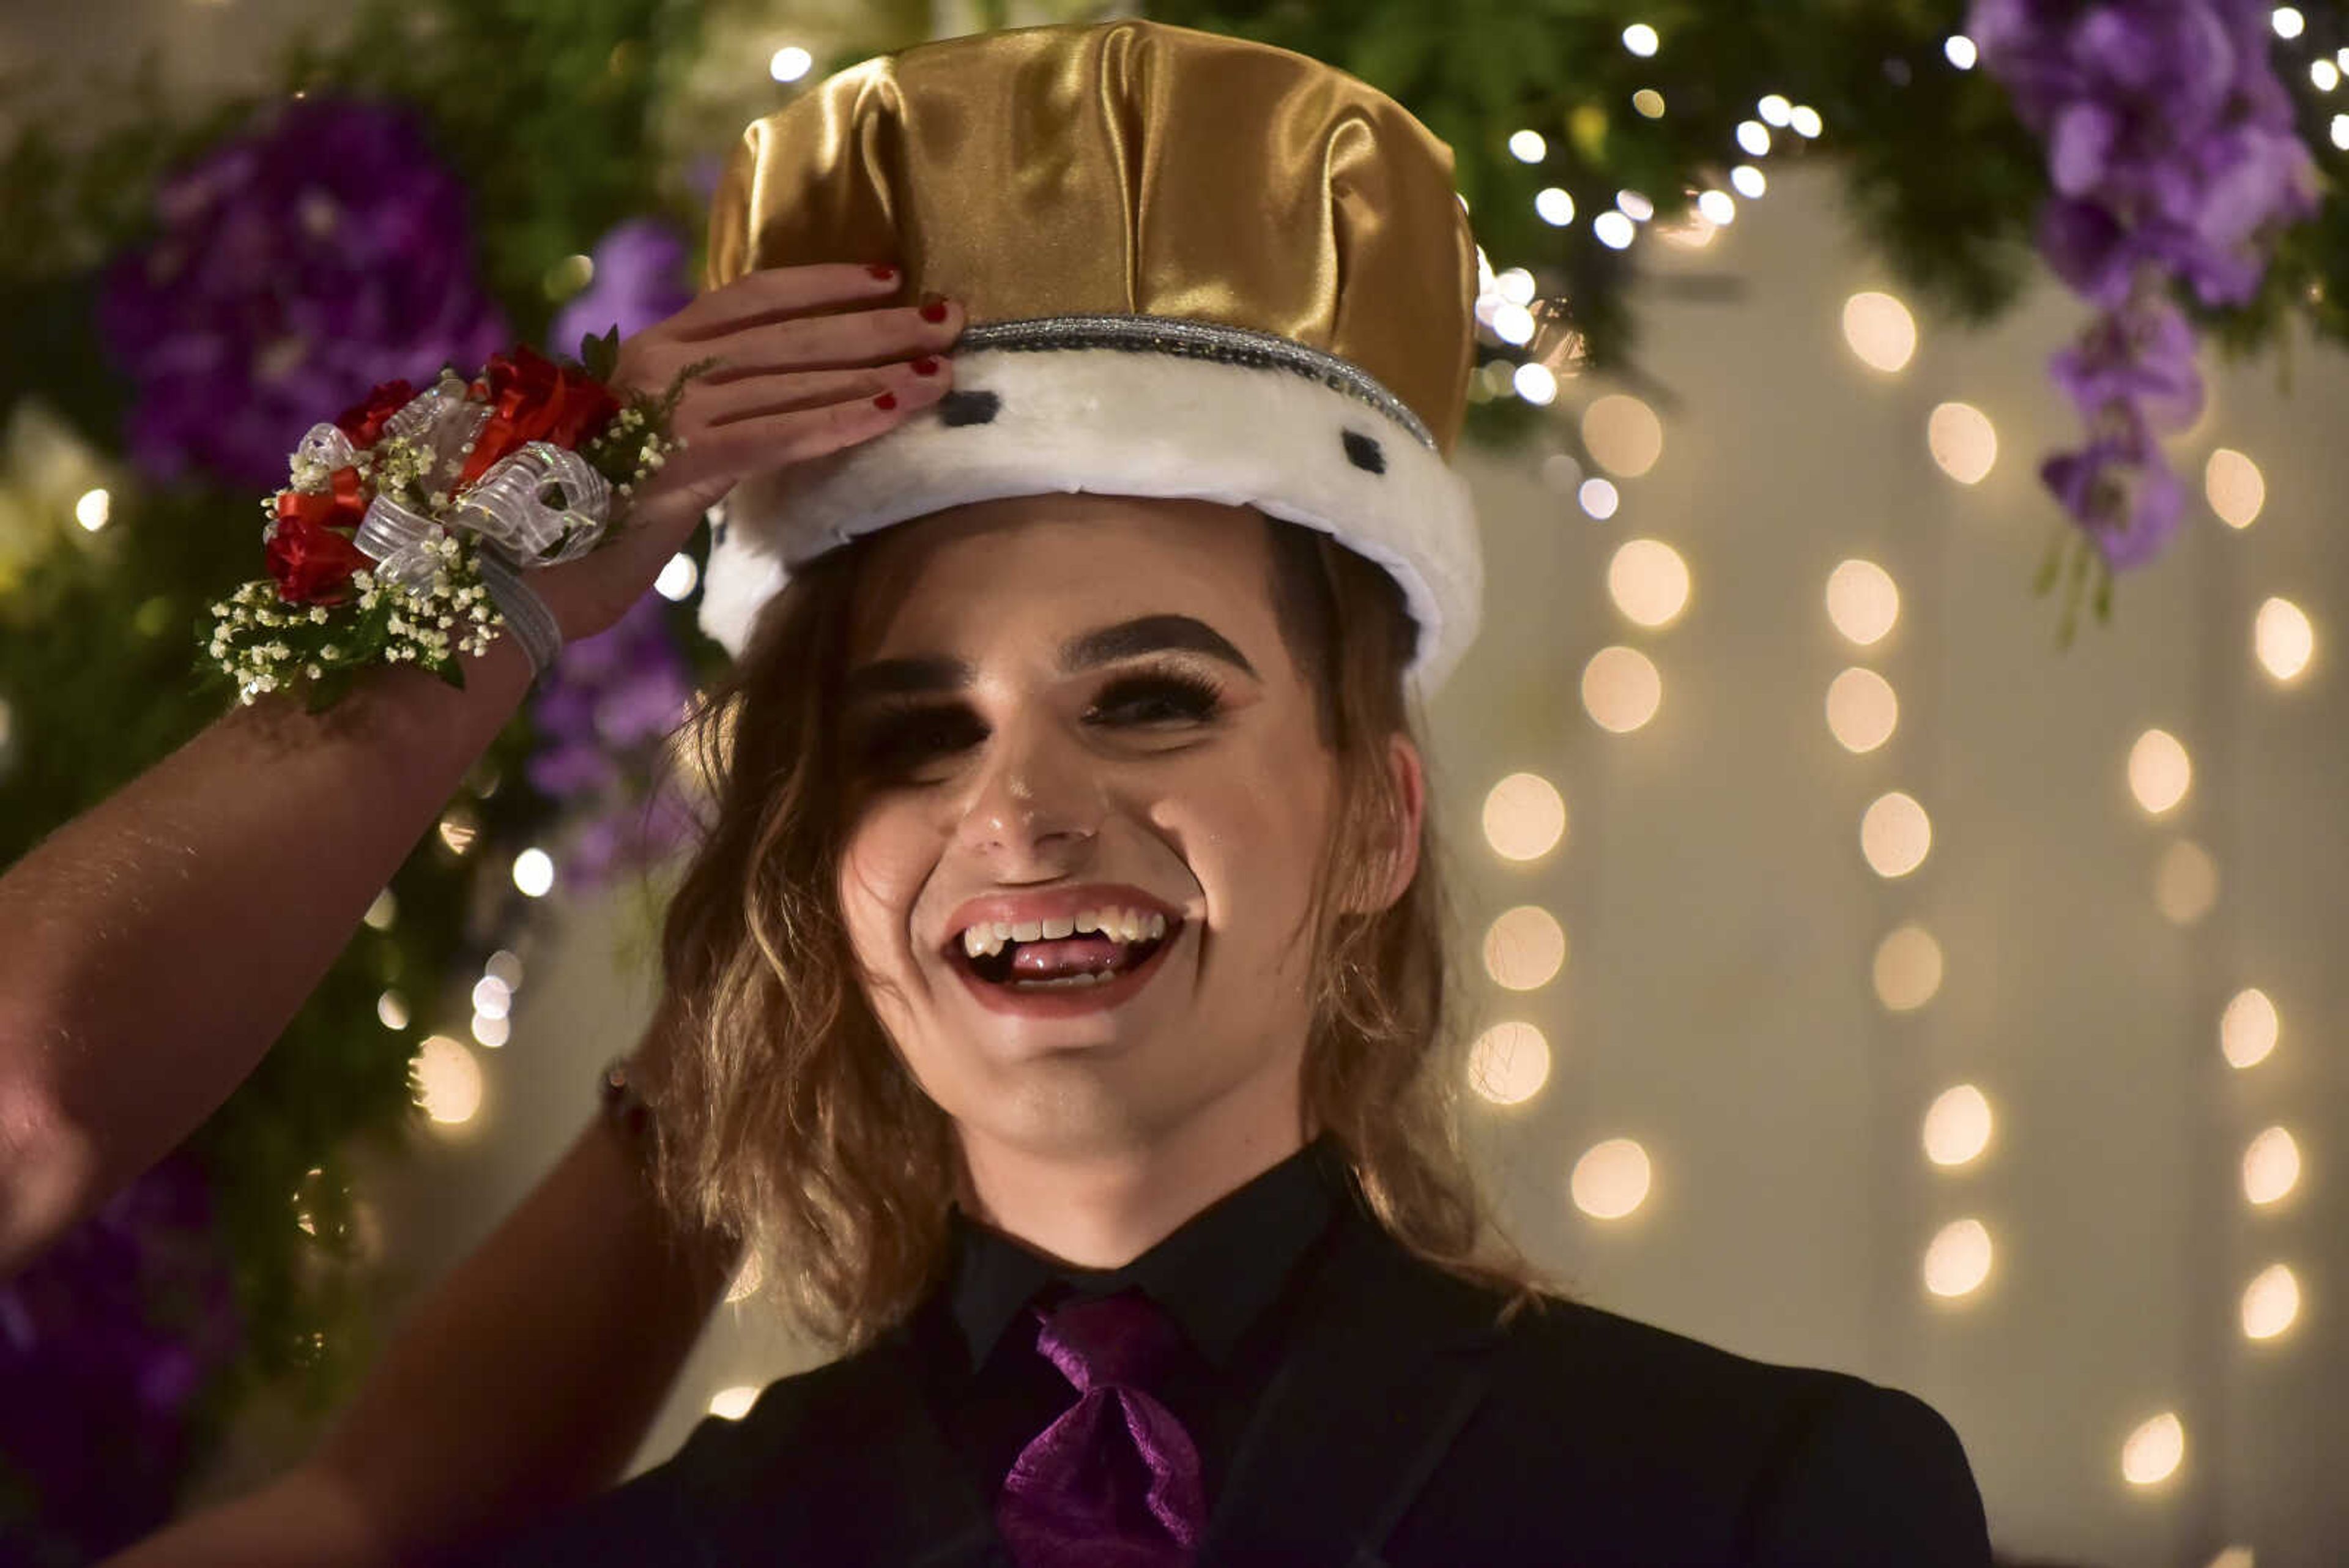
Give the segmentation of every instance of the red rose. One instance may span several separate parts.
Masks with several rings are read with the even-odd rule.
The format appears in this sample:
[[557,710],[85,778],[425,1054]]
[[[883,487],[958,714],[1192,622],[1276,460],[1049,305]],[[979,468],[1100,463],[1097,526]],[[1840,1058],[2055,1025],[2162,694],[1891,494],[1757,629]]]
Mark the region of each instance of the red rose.
[[532,441],[544,441],[574,450],[600,432],[621,405],[613,391],[580,370],[555,365],[524,345],[490,360],[482,377],[492,411],[457,482],[469,485],[496,462]]
[[340,602],[353,573],[374,564],[341,528],[356,529],[364,517],[367,504],[355,469],[347,467],[335,472],[333,491],[323,493],[281,493],[276,498],[278,520],[266,548],[266,565],[284,601],[299,604]]
[[343,412],[334,422],[361,450],[371,447],[379,438],[388,420],[416,395],[407,380],[398,379],[376,386],[362,401]]

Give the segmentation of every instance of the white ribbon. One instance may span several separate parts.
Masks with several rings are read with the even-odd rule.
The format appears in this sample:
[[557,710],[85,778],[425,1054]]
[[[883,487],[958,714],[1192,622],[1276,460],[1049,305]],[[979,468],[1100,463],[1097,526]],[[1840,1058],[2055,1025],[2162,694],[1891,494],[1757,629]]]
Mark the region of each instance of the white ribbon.
[[491,467],[458,501],[450,526],[476,532],[504,550],[509,560],[519,567],[529,568],[575,559],[594,549],[605,532],[611,494],[609,482],[575,452],[543,441],[532,441]]
[[355,464],[358,452],[347,435],[335,423],[324,422],[314,425],[303,437],[292,458],[295,487],[308,493],[320,493],[331,487],[331,476],[336,470]]
[[380,565],[377,576],[422,592],[443,563],[432,548],[447,533],[437,524],[406,507],[389,495],[378,495],[370,504],[355,536],[355,545]]

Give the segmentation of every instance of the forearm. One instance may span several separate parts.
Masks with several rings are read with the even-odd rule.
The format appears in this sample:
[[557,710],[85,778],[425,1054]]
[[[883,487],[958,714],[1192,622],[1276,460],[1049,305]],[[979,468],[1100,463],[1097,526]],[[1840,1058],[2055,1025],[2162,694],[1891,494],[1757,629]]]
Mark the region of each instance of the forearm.
[[510,637],[498,638],[485,655],[466,658],[462,693],[413,667],[369,670],[336,709],[314,717],[283,693],[233,711],[118,793],[49,836],[0,878],[0,1279],[193,1130],[249,1073],[331,965],[372,902],[518,706],[531,679],[526,659]]
[[409,1314],[357,1398],[316,1454],[286,1480],[236,1503],[188,1521],[117,1559],[110,1568],[180,1568],[262,1561],[243,1554],[248,1543],[267,1542],[284,1562],[355,1567],[429,1563],[460,1546],[522,1525],[613,1484],[652,1421],[732,1271],[736,1249],[718,1238],[678,1239],[653,1202],[627,1152],[609,1130],[592,1126],[518,1210]]

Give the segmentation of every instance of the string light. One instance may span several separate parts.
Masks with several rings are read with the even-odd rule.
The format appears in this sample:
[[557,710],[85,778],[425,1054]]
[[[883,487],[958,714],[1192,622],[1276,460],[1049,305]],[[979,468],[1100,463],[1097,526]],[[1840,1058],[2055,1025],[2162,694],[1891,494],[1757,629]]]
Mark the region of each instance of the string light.
[[1994,1120],[1988,1100],[1976,1086],[1967,1083],[1943,1092],[1928,1110],[1921,1137],[1928,1158],[1937,1166],[1947,1168],[1967,1165],[1979,1158],[1989,1145]]
[[1873,961],[1871,978],[1879,1001],[1889,1012],[1907,1012],[1921,1008],[1936,995],[1943,981],[1944,964],[1941,948],[1930,932],[1915,924],[1905,924],[1888,934],[1878,945]]
[[1929,418],[1928,444],[1933,459],[1951,477],[1969,485],[1980,483],[1993,468],[1997,452],[1996,431],[1986,415],[1969,403],[1951,401],[1939,404]]
[[1595,462],[1619,476],[1636,478],[1649,472],[1660,460],[1664,434],[1659,419],[1646,402],[1630,394],[1611,393],[1594,400],[1582,415],[1579,427],[1586,445]]
[[1570,224],[1575,215],[1575,207],[1570,193],[1559,187],[1548,187],[1538,192],[1534,200],[1537,215],[1551,226],[1561,227]]
[[1523,162],[1532,164],[1540,162],[1547,155],[1547,140],[1538,132],[1528,128],[1513,132],[1507,143],[1510,153]]
[[2294,603],[2281,597],[2271,597],[2262,604],[2255,618],[2254,648],[2257,659],[2270,676],[2280,684],[2290,683],[2305,671],[2313,655],[2313,630],[2307,616]]
[[812,67],[813,60],[810,51],[797,46],[787,46],[778,49],[770,57],[769,70],[771,79],[779,83],[787,83],[800,79]]
[[2175,808],[2189,790],[2192,772],[2189,757],[2181,742],[2167,732],[2157,728],[2146,731],[2132,746],[2127,770],[2129,788],[2140,807],[2150,815],[2160,815]]
[[1614,1220],[1628,1217],[1644,1203],[1651,1188],[1652,1168],[1646,1151],[1637,1141],[1622,1137],[1599,1143],[1586,1152],[1576,1164],[1570,1180],[1570,1193],[1577,1207],[1595,1219]]
[[1806,140],[1815,139],[1824,132],[1823,119],[1818,111],[1807,105],[1798,105],[1790,109],[1789,125],[1798,135]]
[[2277,6],[2272,12],[2271,19],[2273,30],[2279,37],[2288,40],[2299,37],[2305,29],[2305,18],[2301,11],[2291,5]]
[[74,509],[77,521],[85,531],[94,533],[105,527],[110,517],[110,494],[105,488],[94,488],[78,496]]
[[2296,1278],[2290,1267],[2279,1262],[2263,1270],[2248,1283],[2240,1302],[2240,1317],[2244,1336],[2256,1341],[2275,1338],[2288,1330],[2297,1319],[2300,1306],[2300,1292]]
[[2247,1201],[2257,1207],[2268,1207],[2280,1201],[2295,1189],[2302,1167],[2298,1146],[2288,1130],[2279,1126],[2266,1128],[2253,1138],[2243,1155],[2241,1169],[2242,1187]]
[[1597,520],[1604,521],[1615,515],[1619,504],[1619,493],[1612,483],[1603,478],[1592,477],[1583,482],[1578,492],[1578,503],[1588,515]]
[[1666,103],[1661,94],[1653,88],[1643,88],[1634,92],[1631,100],[1634,110],[1644,118],[1651,119],[1661,119],[1666,111]]
[[1506,910],[1493,921],[1485,939],[1483,955],[1487,973],[1498,985],[1512,991],[1532,991],[1548,983],[1562,969],[1568,952],[1566,933],[1555,917],[1537,905],[1524,905]]
[[1547,406],[1555,400],[1558,389],[1555,374],[1545,365],[1538,362],[1528,362],[1519,366],[1513,375],[1513,386],[1517,396],[1528,403],[1537,406]]
[[1770,151],[1771,140],[1769,130],[1759,121],[1749,119],[1739,123],[1735,130],[1735,138],[1741,148],[1753,157],[1764,157]]
[[379,932],[388,930],[396,919],[398,901],[390,888],[387,888],[381,891],[370,904],[362,919],[367,927]]
[[1679,618],[1687,606],[1690,591],[1690,575],[1684,559],[1670,545],[1655,539],[1639,538],[1628,541],[1618,548],[1609,566],[1608,583],[1610,597],[1621,613],[1639,625],[1651,628],[1664,628]]
[[1726,227],[1735,220],[1736,213],[1733,201],[1727,192],[1715,189],[1705,191],[1697,197],[1696,203],[1698,211],[1704,219],[1714,225]]
[[1978,49],[1972,40],[1964,35],[1953,35],[1945,41],[1943,50],[1945,57],[1953,67],[1961,71],[1971,70],[1978,62]]
[[2169,1479],[2181,1466],[2185,1450],[2185,1436],[2181,1420],[2174,1412],[2165,1411],[2140,1425],[2123,1444],[2120,1469],[2125,1479],[2133,1485],[2147,1488]]
[[1788,126],[1791,120],[1792,106],[1789,100],[1782,95],[1774,93],[1762,98],[1757,104],[1757,112],[1762,119],[1770,125],[1782,128]]
[[1652,201],[1638,192],[1626,190],[1617,192],[1617,207],[1638,223],[1645,223],[1653,218],[1655,209]]
[[2338,87],[2342,78],[2342,70],[2333,60],[2320,58],[2310,63],[2309,74],[2313,86],[2321,92],[2329,93]]
[[1473,1093],[1496,1106],[1516,1106],[1528,1101],[1544,1086],[1549,1073],[1550,1055],[1547,1039],[1534,1024],[1521,1022],[1504,1022],[1484,1031],[1470,1047],[1467,1079]]
[[1623,46],[1630,53],[1641,57],[1651,57],[1656,54],[1660,46],[1660,37],[1655,28],[1646,23],[1635,23],[1626,27],[1621,36]]
[[2222,1054],[2232,1068],[2244,1071],[2265,1061],[2276,1047],[2280,1037],[2280,1018],[2272,1001],[2259,988],[2246,988],[2231,999],[2222,1013],[2220,1031]]
[[1863,853],[1871,868],[1889,880],[1910,874],[1927,858],[1931,844],[1930,819],[1916,798],[1901,791],[1890,791],[1873,801],[1863,815],[1860,836]]
[[1889,633],[1899,620],[1899,595],[1892,577],[1878,564],[1861,558],[1850,558],[1839,564],[1829,576],[1825,597],[1830,621],[1850,642],[1862,647],[1874,645]]
[[512,865],[512,875],[515,887],[527,897],[535,898],[545,895],[553,888],[554,874],[552,859],[543,850],[533,846],[525,849],[517,856]]
[[1592,233],[1603,244],[1613,249],[1625,249],[1631,244],[1636,233],[1635,226],[1630,217],[1619,211],[1609,210],[1598,215],[1592,222]]
[[2240,452],[2223,447],[2214,450],[2205,465],[2205,494],[2214,513],[2230,527],[2240,530],[2251,525],[2263,507],[2266,491],[2262,473],[2255,462]]
[[2219,893],[2219,868],[2208,851],[2192,840],[2180,839],[2166,848],[2156,868],[2154,892],[2156,907],[2172,923],[2182,927],[2196,923],[2213,909]]
[[1487,840],[1496,854],[1510,861],[1526,862],[1540,858],[1557,846],[1567,831],[1567,806],[1555,786],[1537,774],[1520,773],[1506,776],[1494,785],[1484,805],[1482,823]]
[[478,1062],[460,1042],[445,1035],[432,1035],[423,1042],[410,1067],[415,1101],[433,1124],[446,1127],[456,1127],[471,1122],[481,1108],[484,1084]]
[[387,989],[378,995],[377,1005],[378,1021],[387,1031],[398,1032],[407,1028],[410,1020],[409,1009],[404,1000],[397,991]]
[[1843,670],[1829,686],[1825,708],[1830,733],[1848,751],[1859,755],[1874,750],[1888,741],[1897,726],[1899,709],[1897,695],[1888,680],[1874,670],[1855,665]]
[[1749,200],[1759,200],[1764,193],[1768,185],[1762,171],[1751,165],[1739,165],[1731,171],[1730,179],[1733,186],[1738,193]]
[[1636,649],[1616,646],[1599,649],[1586,665],[1581,680],[1581,695],[1587,711],[1601,727],[1616,733],[1627,733],[1646,725],[1654,716],[1661,705],[1661,676],[1651,659]]
[[1915,352],[1919,337],[1914,318],[1902,301],[1883,292],[1869,291],[1853,294],[1846,302],[1841,322],[1846,340],[1855,356],[1871,368],[1886,373],[1896,373],[1907,366]]
[[719,1390],[713,1394],[708,1405],[708,1412],[711,1416],[730,1421],[739,1421],[749,1414],[755,1405],[760,1392],[758,1387],[751,1386],[733,1386]]
[[1966,1297],[1980,1289],[1990,1274],[1993,1260],[1992,1240],[1984,1223],[1970,1217],[1951,1222],[1938,1232],[1928,1246],[1922,1270],[1925,1285],[1933,1295],[1951,1300]]

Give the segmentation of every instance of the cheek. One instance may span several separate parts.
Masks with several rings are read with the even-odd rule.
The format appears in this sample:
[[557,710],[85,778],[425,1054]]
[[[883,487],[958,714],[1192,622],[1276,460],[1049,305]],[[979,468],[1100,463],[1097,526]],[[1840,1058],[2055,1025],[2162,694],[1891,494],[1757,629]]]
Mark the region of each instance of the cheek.
[[1297,927],[1309,898],[1328,810],[1327,760],[1315,750],[1270,746],[1238,767],[1228,763],[1199,772],[1185,789],[1162,799],[1159,826],[1180,842],[1206,898],[1211,922],[1268,956],[1278,939]]
[[936,858],[936,836],[909,812],[885,806],[868,811],[850,834],[843,857],[838,888],[842,911],[859,959],[871,970],[883,974],[896,972],[906,961],[905,937],[910,911]]

